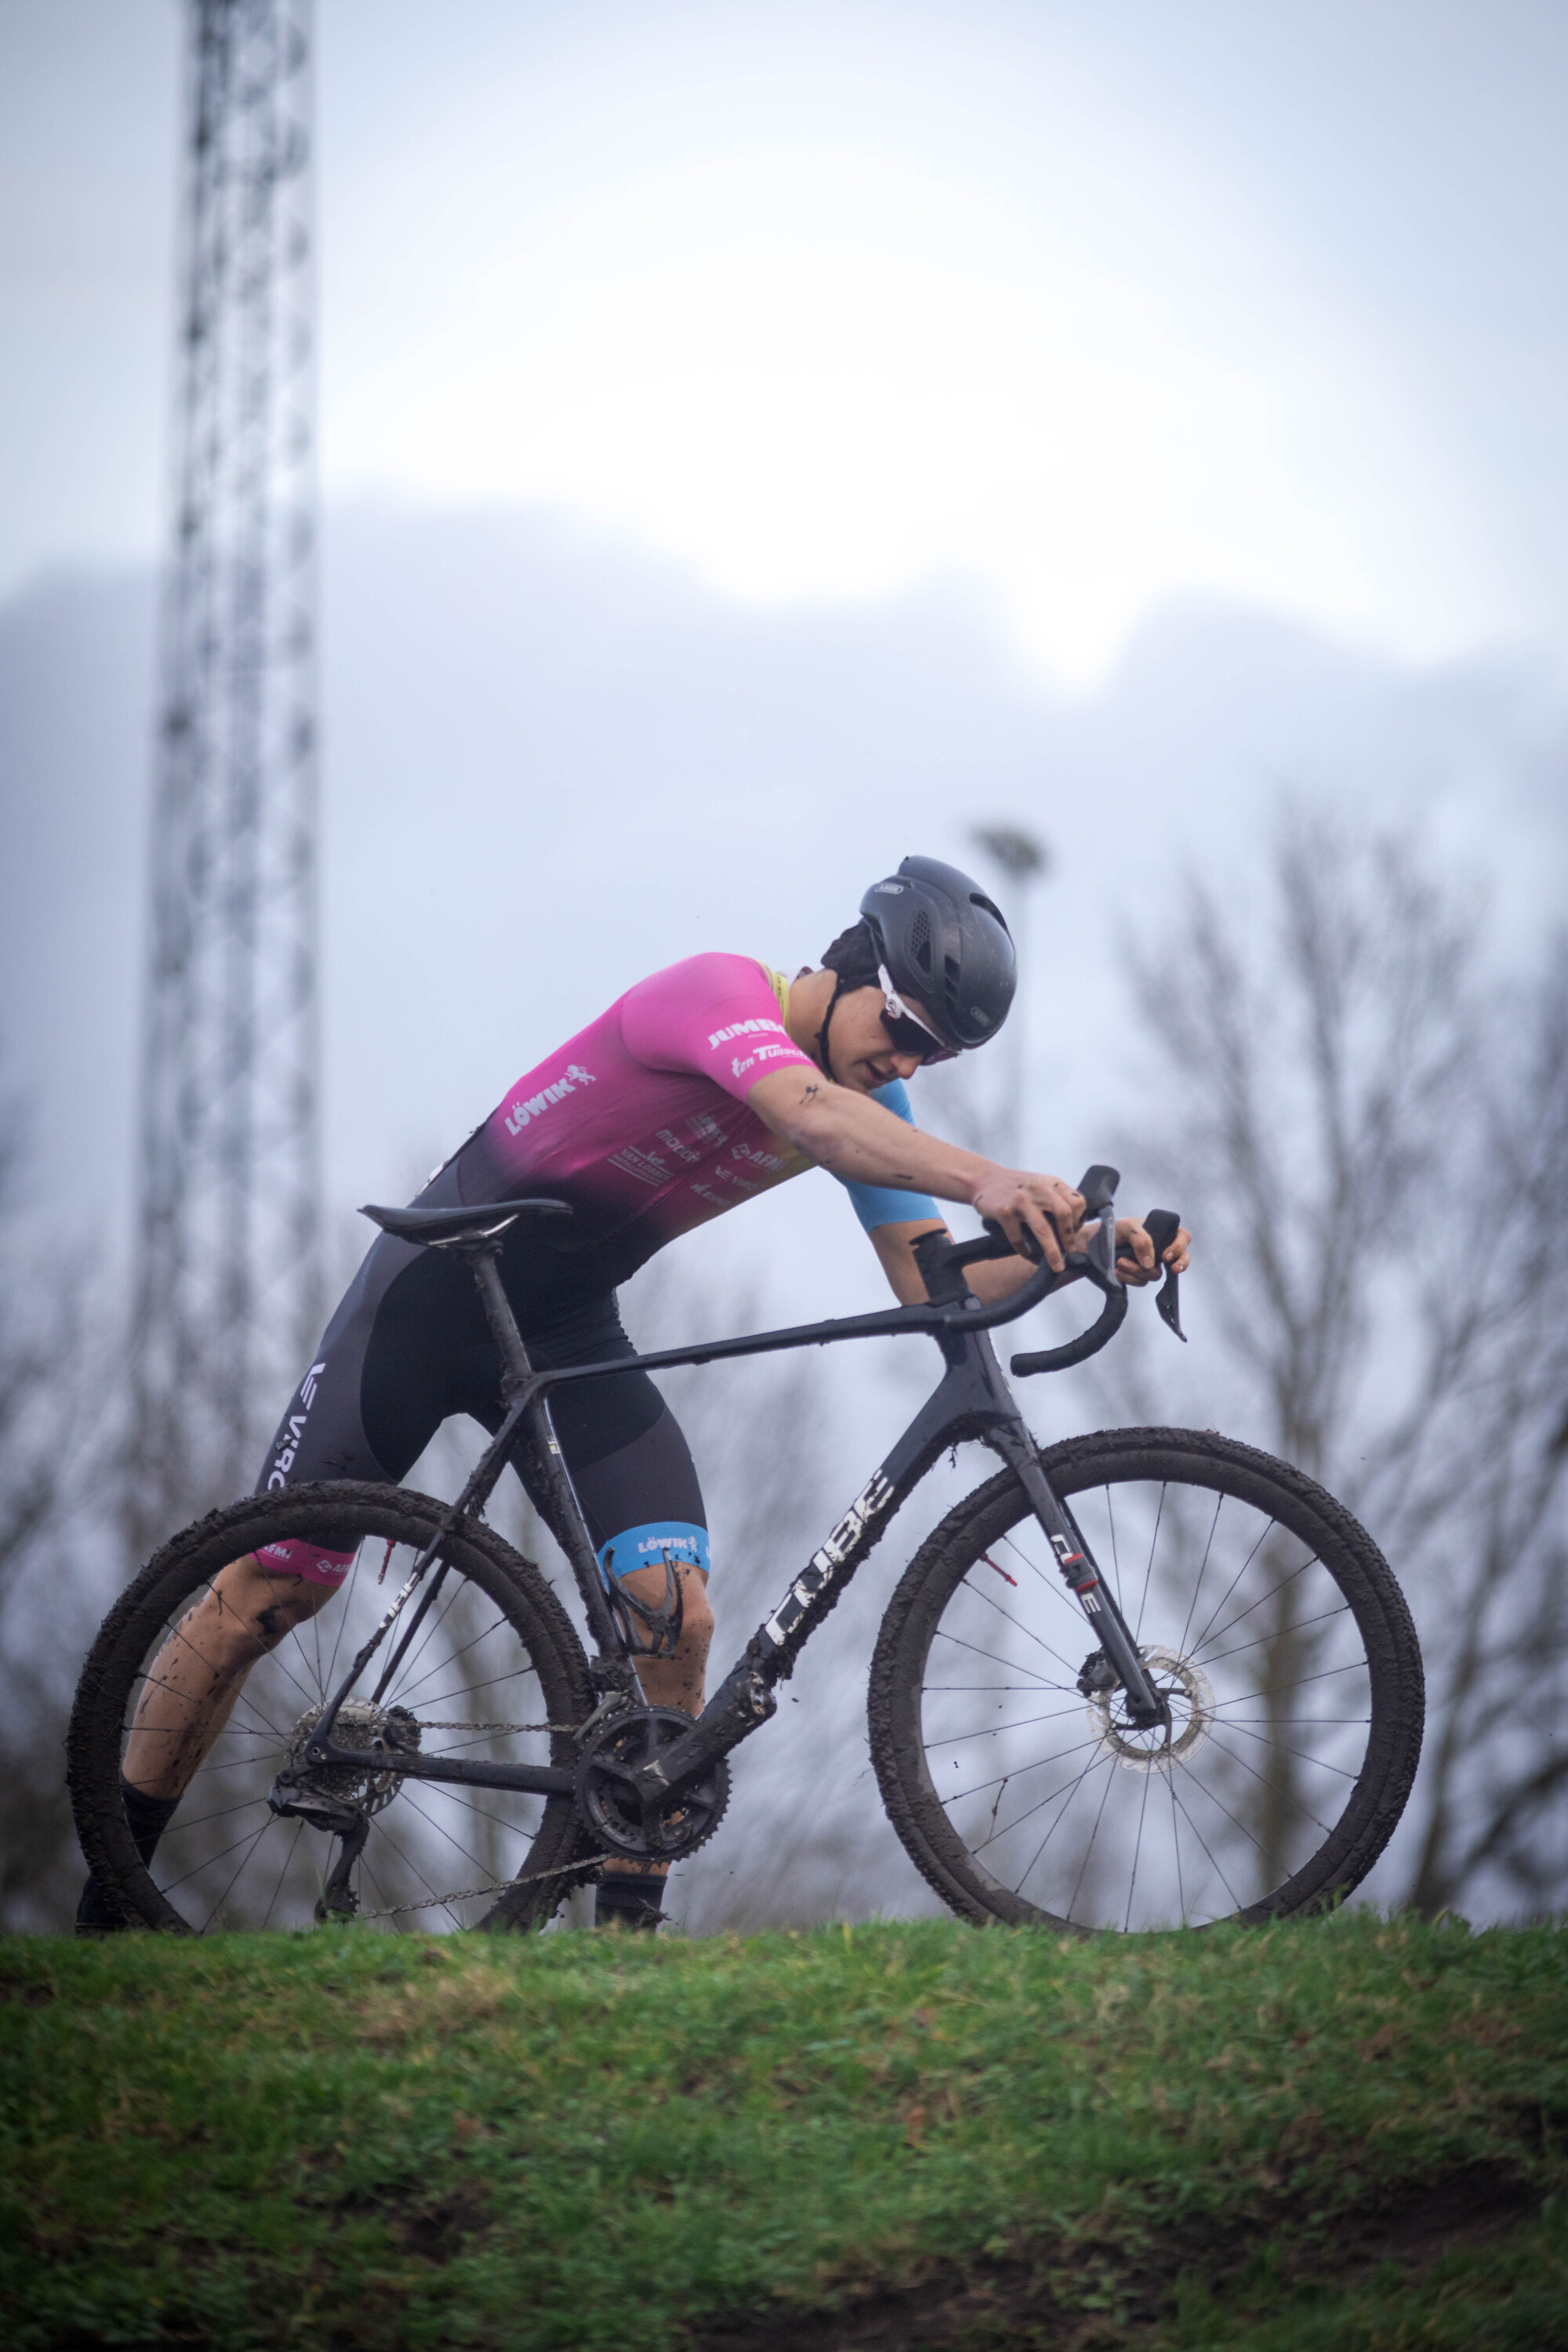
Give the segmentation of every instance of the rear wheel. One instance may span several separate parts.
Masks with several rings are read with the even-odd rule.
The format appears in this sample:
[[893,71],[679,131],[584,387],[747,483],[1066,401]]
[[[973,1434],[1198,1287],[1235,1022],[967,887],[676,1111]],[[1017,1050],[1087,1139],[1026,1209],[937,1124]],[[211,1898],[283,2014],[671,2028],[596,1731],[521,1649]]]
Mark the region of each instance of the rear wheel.
[[[181,1933],[310,1927],[335,1867],[348,1904],[334,1891],[332,1908],[384,1930],[543,1926],[574,1882],[568,1866],[584,1848],[572,1801],[368,1774],[344,1766],[319,1771],[315,1817],[276,1816],[267,1801],[277,1773],[292,1761],[357,1651],[379,1622],[441,1518],[444,1506],[405,1489],[324,1483],[238,1504],[184,1530],[157,1554],[116,1604],[88,1657],[69,1733],[69,1772],[79,1834],[95,1876],[128,1920]],[[595,1705],[585,1658],[569,1619],[536,1569],[480,1522],[465,1519],[447,1536],[423,1585],[369,1664],[339,1721],[353,1745],[489,1762],[574,1765],[573,1731]],[[126,1820],[120,1766],[147,1684],[228,1563],[289,1538],[355,1549],[342,1589],[251,1668],[237,1701],[145,1868]],[[426,1596],[429,1603],[384,1691],[376,1686]],[[332,1814],[363,1822],[363,1846],[324,1824]]]
[[1168,1721],[1152,1732],[1129,1724],[1119,1689],[1104,1690],[1093,1636],[1013,1475],[1004,1471],[956,1508],[923,1546],[899,1585],[881,1628],[870,1681],[871,1748],[888,1812],[911,1857],[945,1902],[968,1918],[1131,1931],[1283,1916],[1339,1899],[1364,1877],[1399,1822],[1418,1759],[1425,1705],[1415,1628],[1393,1575],[1367,1532],[1314,1481],[1255,1449],[1208,1433],[1149,1429],[1103,1433],[1041,1452],[1041,1468],[1070,1510],[1166,1701]]

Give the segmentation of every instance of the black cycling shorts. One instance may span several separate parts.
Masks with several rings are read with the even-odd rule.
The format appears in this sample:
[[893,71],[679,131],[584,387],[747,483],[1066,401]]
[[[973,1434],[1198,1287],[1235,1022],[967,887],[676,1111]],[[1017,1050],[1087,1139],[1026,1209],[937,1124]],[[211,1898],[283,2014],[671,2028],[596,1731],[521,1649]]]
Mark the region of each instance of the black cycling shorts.
[[[493,1434],[503,1416],[500,1360],[468,1267],[459,1257],[382,1235],[374,1243],[331,1322],[272,1444],[255,1491],[279,1491],[305,1479],[401,1482],[447,1417],[466,1412]],[[671,1556],[709,1570],[709,1541],[701,1491],[684,1434],[647,1374],[631,1371],[564,1386],[552,1393],[552,1411],[557,1435],[601,1564],[616,1577]],[[500,1261],[502,1279],[535,1368],[620,1359],[635,1353],[621,1323],[615,1292],[577,1276],[569,1256],[540,1239],[538,1227],[519,1226],[509,1234]],[[353,1551],[292,1540],[258,1553],[265,1567],[334,1585],[346,1574]],[[457,1197],[448,1169],[420,1194],[421,1202],[441,1206]],[[547,1497],[531,1495],[548,1522]]]

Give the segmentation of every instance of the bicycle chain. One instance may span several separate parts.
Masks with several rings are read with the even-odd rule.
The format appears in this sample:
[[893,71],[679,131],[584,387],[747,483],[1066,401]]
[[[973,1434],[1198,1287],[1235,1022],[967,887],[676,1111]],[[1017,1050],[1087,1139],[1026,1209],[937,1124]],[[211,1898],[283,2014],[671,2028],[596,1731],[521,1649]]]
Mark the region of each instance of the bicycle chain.
[[[405,1905],[354,1915],[363,1922],[396,1917],[426,1908],[447,1907],[458,1903],[510,1892],[514,1888],[555,1877],[592,1870],[612,1858],[607,1853],[597,1853],[505,1883],[423,1898]],[[420,1729],[455,1729],[498,1734],[526,1732],[563,1733],[576,1737],[584,1727],[581,1725],[483,1723],[416,1717]]]
[[501,1895],[519,1887],[570,1874],[592,1870],[612,1858],[606,1853],[596,1853],[504,1883],[426,1898],[382,1910],[354,1913],[355,1919],[362,1922],[397,1917],[424,1908],[443,1907],[490,1895]]
[[479,1723],[415,1717],[419,1729],[460,1729],[477,1732],[500,1733],[545,1732],[575,1735],[584,1727],[552,1723],[517,1724],[500,1723]]

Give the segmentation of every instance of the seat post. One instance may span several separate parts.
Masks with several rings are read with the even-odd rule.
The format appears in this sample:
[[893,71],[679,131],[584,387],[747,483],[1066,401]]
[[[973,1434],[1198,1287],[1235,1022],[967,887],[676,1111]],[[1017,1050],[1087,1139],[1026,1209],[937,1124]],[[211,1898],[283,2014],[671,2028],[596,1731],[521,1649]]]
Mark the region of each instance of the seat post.
[[486,1318],[502,1357],[502,1400],[510,1405],[533,1370],[500,1275],[498,1263],[501,1244],[500,1237],[466,1244],[462,1251],[469,1259]]
[[[523,1419],[533,1425],[534,1459],[554,1517],[546,1509],[545,1518],[576,1570],[586,1612],[603,1659],[618,1663],[625,1653],[618,1626],[609,1610],[591,1534],[555,1433],[547,1396],[539,1395]],[[502,1400],[510,1408],[533,1370],[498,1267],[501,1239],[497,1237],[456,1244],[469,1260],[485,1313],[502,1357]]]

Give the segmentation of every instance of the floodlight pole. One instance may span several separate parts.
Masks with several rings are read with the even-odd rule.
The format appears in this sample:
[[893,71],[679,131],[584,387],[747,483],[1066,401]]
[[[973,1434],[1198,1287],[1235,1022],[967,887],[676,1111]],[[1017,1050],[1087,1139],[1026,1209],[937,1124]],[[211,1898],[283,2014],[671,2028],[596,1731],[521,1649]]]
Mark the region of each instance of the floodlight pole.
[[999,824],[972,828],[972,836],[1015,886],[1004,909],[1014,935],[1018,961],[1018,991],[1005,1034],[1008,1045],[1008,1076],[1005,1099],[999,1126],[1003,1157],[1013,1166],[1025,1166],[1029,1136],[1026,1094],[1029,1066],[1027,1013],[1032,975],[1027,956],[1033,887],[1049,869],[1050,852],[1042,839],[1019,824]]
[[310,0],[187,0],[187,80],[171,553],[163,595],[142,1098],[141,1191],[127,1520],[138,1541],[153,1541],[200,1504],[246,1491],[257,1476],[259,1452],[319,1331],[321,1304],[319,1106],[313,271]]

